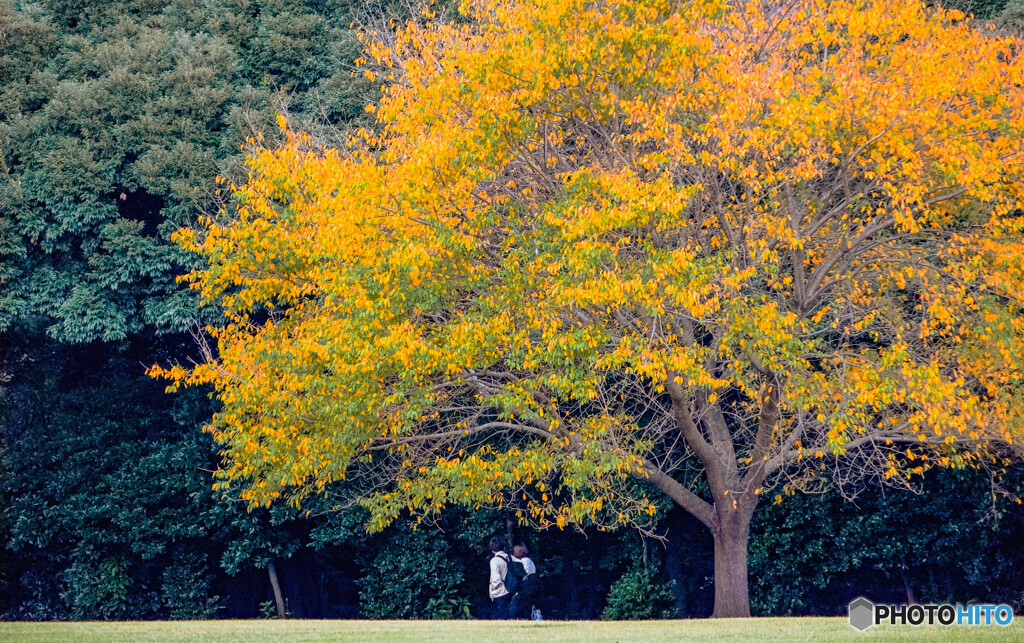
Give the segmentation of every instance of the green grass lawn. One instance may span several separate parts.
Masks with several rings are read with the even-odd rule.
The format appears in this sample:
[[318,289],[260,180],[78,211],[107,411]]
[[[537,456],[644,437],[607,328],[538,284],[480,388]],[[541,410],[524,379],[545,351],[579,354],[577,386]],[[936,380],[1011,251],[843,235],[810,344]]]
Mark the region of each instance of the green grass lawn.
[[885,640],[1024,641],[1024,618],[1017,618],[1010,627],[988,626],[984,627],[896,626],[873,627],[862,634],[850,628],[846,618],[762,618],[758,619],[650,621],[636,622],[567,622],[563,621],[502,623],[483,621],[368,621],[258,620],[236,621],[86,623],[0,623],[0,641],[233,641],[256,643],[283,640],[310,641],[388,641],[405,640],[438,641],[464,640],[479,643],[487,641],[646,641],[790,641]]

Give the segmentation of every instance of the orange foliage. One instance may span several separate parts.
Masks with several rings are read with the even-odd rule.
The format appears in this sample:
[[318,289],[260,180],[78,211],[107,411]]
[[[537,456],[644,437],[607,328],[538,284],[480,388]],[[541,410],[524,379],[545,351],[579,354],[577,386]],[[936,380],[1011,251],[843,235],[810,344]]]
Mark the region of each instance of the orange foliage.
[[[826,468],[842,479],[865,473],[896,482],[928,466],[973,464],[1021,438],[1024,353],[1022,207],[1024,84],[1020,42],[977,32],[955,12],[929,11],[917,0],[799,0],[758,2],[625,0],[540,2],[474,0],[462,5],[470,20],[456,24],[412,22],[389,45],[368,42],[374,76],[386,81],[376,131],[354,134],[347,149],[328,151],[293,133],[282,147],[255,154],[232,216],[178,236],[209,262],[187,278],[206,300],[223,306],[228,322],[209,331],[218,342],[218,356],[194,368],[153,368],[177,384],[212,383],[224,406],[209,426],[225,450],[224,481],[244,481],[246,497],[257,503],[323,489],[358,466],[379,476],[365,491],[379,529],[405,509],[429,513],[449,504],[511,503],[524,519],[544,524],[641,522],[655,507],[624,484],[627,476],[647,481],[715,529],[733,511],[750,511],[767,488]],[[701,462],[714,497],[701,499],[668,476],[692,455]]]

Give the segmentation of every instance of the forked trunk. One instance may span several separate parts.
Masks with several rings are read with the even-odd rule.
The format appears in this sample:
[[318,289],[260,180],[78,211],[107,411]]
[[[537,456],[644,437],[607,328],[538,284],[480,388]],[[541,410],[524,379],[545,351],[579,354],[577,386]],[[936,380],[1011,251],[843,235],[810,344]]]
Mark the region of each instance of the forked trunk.
[[721,517],[717,529],[713,530],[714,544],[715,600],[713,618],[735,618],[750,617],[747,554],[750,519],[753,511],[735,511]]
[[750,522],[757,504],[757,494],[752,491],[738,495],[728,496],[728,489],[717,488],[712,482],[712,491],[715,497],[723,498],[720,502],[712,504],[702,499],[687,488],[655,467],[646,467],[642,479],[667,495],[711,530],[715,545],[715,604],[713,617],[718,618],[750,617],[747,563],[747,552]]

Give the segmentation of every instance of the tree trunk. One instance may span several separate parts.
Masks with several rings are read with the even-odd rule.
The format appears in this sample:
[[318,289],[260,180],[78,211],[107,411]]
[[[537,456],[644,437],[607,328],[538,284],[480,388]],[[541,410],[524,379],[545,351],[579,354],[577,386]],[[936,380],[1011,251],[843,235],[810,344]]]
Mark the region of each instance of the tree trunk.
[[505,521],[508,552],[510,555],[515,544],[513,528],[514,526],[514,521],[510,510],[505,510]]
[[714,541],[715,599],[713,618],[741,618],[750,617],[747,554],[750,519],[753,513],[740,510],[721,516],[717,528],[713,530]]
[[902,570],[901,576],[904,586],[906,593],[907,605],[917,604],[916,596],[907,578],[906,572]]
[[[642,479],[668,496],[711,530],[714,539],[715,559],[715,605],[712,617],[719,618],[750,617],[747,560],[747,552],[750,522],[757,504],[757,495],[754,491],[761,479],[747,480],[748,492],[728,496],[729,490],[723,481],[723,476],[718,474],[708,475],[713,497],[722,499],[713,504],[701,498],[666,474],[655,467],[645,467]],[[722,458],[711,459],[710,455],[705,464],[710,471],[712,466],[721,466]]]
[[286,617],[286,612],[283,598],[274,561],[270,560],[268,563],[267,568],[275,600],[278,618],[283,619]]

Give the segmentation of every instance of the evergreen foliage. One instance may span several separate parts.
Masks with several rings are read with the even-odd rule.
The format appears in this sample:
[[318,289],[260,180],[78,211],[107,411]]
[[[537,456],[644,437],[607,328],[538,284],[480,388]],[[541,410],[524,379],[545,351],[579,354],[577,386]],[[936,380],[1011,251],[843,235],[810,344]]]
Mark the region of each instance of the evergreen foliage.
[[4,504],[0,532],[5,552],[0,569],[0,610],[15,618],[187,618],[211,616],[222,603],[210,583],[224,584],[224,571],[244,576],[299,548],[281,512],[252,514],[210,490],[209,471],[217,467],[216,455],[198,424],[213,411],[204,393],[172,401],[143,377],[142,362],[195,356],[194,337],[179,332],[194,327],[203,314],[174,277],[194,264],[168,241],[171,231],[217,209],[216,175],[232,176],[244,155],[245,138],[260,135],[280,109],[336,125],[361,115],[369,83],[350,74],[358,45],[351,23],[363,6],[358,2],[219,2],[200,0],[121,2],[0,0],[0,397]]
[[658,618],[668,618],[668,607],[673,599],[673,582],[664,583],[660,582],[653,570],[646,566],[637,566],[626,573],[612,585],[608,597],[608,602],[600,617],[606,620],[648,620]]
[[[753,608],[760,615],[844,614],[847,602],[861,593],[879,602],[991,602],[1011,604],[1017,610],[1024,608],[1024,574],[1013,545],[1024,540],[1024,513],[1014,500],[992,495],[991,481],[975,473],[960,471],[935,472],[918,492],[884,493],[878,489],[864,491],[852,504],[836,494],[791,496],[757,520],[756,531],[761,535],[753,541],[751,551]],[[1015,496],[1024,493],[1018,469],[1006,481]]]
[[434,530],[420,530],[398,529],[377,551],[366,576],[362,579],[360,593],[362,612],[368,618],[391,619],[460,618],[468,607],[464,588],[465,572],[474,570],[451,564],[454,558],[451,548],[441,532]]
[[0,9],[0,163],[7,179],[0,184],[0,205],[5,213],[0,233],[1,284],[0,332],[18,323],[42,325],[50,337],[63,341],[119,340],[145,332],[182,330],[195,323],[199,312],[193,299],[173,278],[194,264],[167,240],[172,231],[216,209],[215,176],[232,176],[243,156],[244,139],[264,133],[280,108],[338,121],[357,117],[368,92],[366,79],[351,80],[357,45],[351,23],[360,4],[273,0],[253,2],[203,2],[190,0],[150,3],[104,3],[54,2],[40,4],[3,0]]

